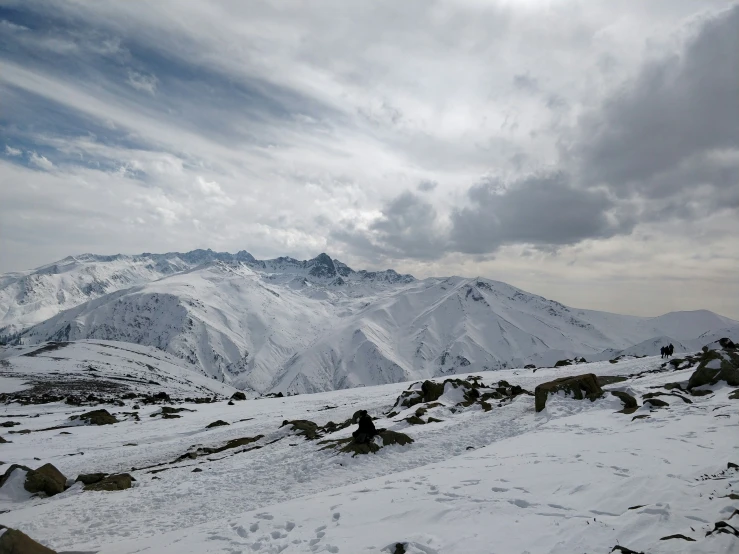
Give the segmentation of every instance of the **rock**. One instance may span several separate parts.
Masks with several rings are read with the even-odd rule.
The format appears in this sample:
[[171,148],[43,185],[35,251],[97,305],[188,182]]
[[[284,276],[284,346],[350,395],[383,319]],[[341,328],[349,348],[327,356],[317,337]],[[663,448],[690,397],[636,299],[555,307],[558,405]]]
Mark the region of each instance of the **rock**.
[[236,405],[235,404],[232,400],[228,400],[230,401],[226,404],[230,406]]
[[727,350],[734,350],[738,348],[739,348],[731,339],[727,338],[722,338],[718,340],[718,342],[721,347]]
[[193,474],[195,472],[200,472],[204,471],[200,468],[196,468],[192,470]]
[[3,443],[7,443],[10,441],[8,441],[2,437],[0,435],[0,444]]
[[23,465],[17,464],[12,464],[5,472],[0,481],[0,488],[3,486],[15,469],[20,469],[27,472],[33,471],[28,467]]
[[561,367],[568,366],[572,365],[572,361],[568,359],[564,360],[560,360],[555,363],[554,367]]
[[285,420],[281,426],[291,425],[291,430],[297,431],[297,434],[301,435],[310,440],[314,440],[320,437],[317,424],[314,422],[307,420],[293,420],[291,421]]
[[542,411],[545,407],[548,395],[563,391],[567,396],[572,395],[574,399],[580,400],[587,398],[593,401],[602,395],[603,391],[597,382],[597,378],[594,374],[590,373],[577,376],[565,377],[538,385],[535,390],[535,406],[536,412]]
[[4,427],[9,428],[14,426],[21,425],[21,422],[7,421],[6,422],[0,423],[0,427]]
[[0,525],[0,527],[3,531],[0,537],[0,554],[56,554],[56,552],[42,545],[20,531]]
[[528,364],[524,366],[524,369],[535,369],[537,368],[535,364]]
[[206,426],[206,428],[212,428],[220,426],[226,426],[230,425],[230,424],[222,420],[218,420],[213,422]]
[[244,392],[240,391],[236,391],[231,397],[230,400],[241,401],[245,401],[247,398]]
[[171,401],[170,397],[167,393],[162,391],[158,393],[153,396],[154,399],[169,402]]
[[85,491],[117,491],[131,488],[133,479],[131,475],[127,473],[112,475],[106,477],[98,482],[87,485],[84,488]]
[[406,554],[405,544],[401,543],[396,543],[395,547],[392,554]]
[[73,416],[69,419],[75,420],[79,419],[90,425],[105,425],[118,423],[120,421],[104,409],[100,409],[84,413],[78,416]]
[[682,534],[675,534],[671,535],[660,538],[661,541],[668,540],[676,539],[680,539],[691,542],[695,542],[695,539],[686,536]]
[[713,366],[720,364],[720,367],[707,367],[713,364],[702,362],[696,370],[690,377],[687,388],[690,389],[706,385],[715,385],[720,381],[724,381],[731,386],[739,386],[739,368],[733,367],[726,360],[722,360]]
[[91,485],[99,482],[109,475],[106,473],[93,473],[91,474],[81,474],[77,476],[76,482],[81,482],[85,485]]
[[627,414],[633,413],[638,408],[638,404],[635,398],[629,394],[625,392],[621,391],[610,391],[612,395],[618,397],[624,404],[624,408],[620,412]]
[[666,402],[657,398],[646,398],[648,399],[644,399],[644,404],[648,404],[652,407],[666,407],[670,404]]
[[620,545],[615,545],[611,551],[611,553],[616,552],[618,552],[622,554],[644,554],[644,552],[638,552],[622,546]]
[[27,473],[26,480],[23,487],[29,492],[34,493],[44,492],[48,497],[65,491],[67,478],[54,466],[47,463],[36,470],[32,470]]
[[730,399],[739,400],[739,389],[734,390],[728,397]]

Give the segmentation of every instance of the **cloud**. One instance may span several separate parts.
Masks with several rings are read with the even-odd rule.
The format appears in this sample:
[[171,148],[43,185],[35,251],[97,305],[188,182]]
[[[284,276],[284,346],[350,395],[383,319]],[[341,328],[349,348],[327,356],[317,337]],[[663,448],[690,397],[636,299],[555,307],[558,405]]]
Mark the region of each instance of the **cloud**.
[[431,180],[422,180],[417,184],[417,189],[422,192],[430,192],[438,187],[438,182]]
[[145,75],[129,69],[127,82],[130,86],[137,90],[151,94],[155,94],[157,88],[158,80],[155,75]]
[[19,149],[14,148],[8,145],[6,145],[6,147],[5,152],[7,156],[17,157],[22,155],[22,151]]
[[[681,242],[712,256],[703,269],[680,264],[694,275],[728,282],[724,266],[739,262],[732,248],[715,248],[720,235],[731,236],[738,207],[736,118],[737,8],[722,0],[628,3],[567,1],[545,11],[520,2],[426,2],[378,0],[372,7],[332,0],[318,8],[306,5],[285,11],[268,2],[160,1],[141,11],[134,3],[109,0],[86,4],[43,0],[10,1],[0,11],[4,33],[0,33],[0,94],[14,109],[3,113],[4,160],[0,164],[0,239],[0,271],[39,265],[77,251],[132,252],[208,247],[252,251],[259,257],[286,255],[304,258],[325,250],[358,267],[392,267],[418,273],[494,273],[518,278],[531,273],[568,278],[560,269],[568,263],[597,283],[619,278],[621,269],[601,259],[633,250],[628,271],[643,272],[650,259]],[[544,294],[556,288],[544,278],[530,281]],[[17,192],[18,182],[34,186],[34,195]]]
[[532,77],[527,73],[523,74],[518,74],[514,75],[513,80],[514,87],[519,90],[531,93],[536,93],[540,90],[538,82],[536,78]]
[[486,180],[471,187],[467,194],[470,206],[454,210],[452,216],[451,242],[456,251],[472,254],[495,252],[503,244],[531,244],[541,246],[557,246],[576,243],[589,239],[600,239],[631,231],[634,222],[628,219],[620,220],[614,216],[615,205],[602,190],[580,190],[573,187],[567,175],[559,172],[537,174],[505,185],[496,180]]
[[[637,193],[646,197],[662,197],[693,186],[702,181],[696,174],[696,162],[703,167],[703,176],[708,178],[712,171],[706,165],[707,157],[711,151],[739,149],[739,80],[736,69],[739,65],[739,5],[692,24],[691,36],[682,50],[647,62],[630,83],[609,95],[603,104],[583,116],[578,130],[579,138],[575,146],[575,152],[582,162],[582,180],[589,184],[604,183],[621,196]],[[736,183],[722,178],[720,172],[713,172],[711,183],[717,187],[736,187]],[[671,177],[668,191],[660,182],[668,173]],[[676,167],[684,167],[684,172],[674,172]]]
[[50,171],[54,168],[54,164],[52,162],[42,155],[40,155],[35,152],[31,152],[29,156],[29,163],[37,167],[46,171]]

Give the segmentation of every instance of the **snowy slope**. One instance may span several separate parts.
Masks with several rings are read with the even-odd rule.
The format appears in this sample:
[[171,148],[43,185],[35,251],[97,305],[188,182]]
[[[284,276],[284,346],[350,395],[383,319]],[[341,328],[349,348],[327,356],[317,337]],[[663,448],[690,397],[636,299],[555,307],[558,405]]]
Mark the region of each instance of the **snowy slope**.
[[739,323],[706,311],[676,312],[651,319],[570,308],[495,280],[457,277],[419,280],[390,270],[379,272],[356,271],[324,254],[305,262],[286,257],[259,261],[243,250],[235,255],[202,250],[181,254],[100,257],[88,255],[59,262],[27,274],[24,282],[42,283],[28,290],[34,301],[8,300],[23,280],[12,276],[0,276],[0,297],[8,306],[3,317],[12,330],[54,311],[59,313],[23,331],[22,341],[28,345],[45,341],[89,339],[124,341],[159,348],[185,360],[201,373],[244,389],[303,393],[396,382],[410,379],[526,365],[549,366],[564,358],[604,359],[631,347],[637,355],[655,354],[659,337],[668,337],[680,349],[697,348],[697,337],[739,327]]
[[175,398],[229,397],[235,392],[234,388],[199,374],[184,361],[155,348],[128,343],[108,341],[80,341],[65,343],[48,343],[40,345],[10,347],[0,351],[0,383],[10,380],[17,381],[18,385],[12,390],[4,388],[0,392],[14,392],[18,391],[38,397],[44,392],[63,396],[72,395],[84,398],[90,393],[109,398],[120,398],[124,393],[153,394],[164,392]]
[[[670,405],[656,410],[643,405],[633,414],[617,413],[623,404],[611,395],[593,402],[551,396],[543,413],[534,413],[532,398],[524,394],[485,413],[477,406],[453,412],[444,408],[442,422],[410,426],[401,416],[385,417],[407,383],[273,399],[185,406],[194,410],[171,422],[148,416],[159,408],[143,407],[139,423],[129,420],[107,427],[73,427],[64,437],[52,429],[80,410],[64,405],[4,406],[2,415],[33,433],[2,434],[13,443],[2,444],[4,461],[37,467],[50,461],[72,480],[80,473],[130,471],[137,480],[130,490],[105,493],[83,492],[79,484],[51,498],[13,500],[0,494],[0,524],[17,528],[56,550],[125,554],[144,552],[171,554],[221,553],[392,552],[400,541],[411,554],[608,553],[618,544],[638,552],[718,554],[736,552],[739,538],[727,533],[709,533],[722,519],[735,527],[739,472],[726,466],[738,462],[735,437],[739,419],[728,386],[716,385],[707,396],[692,396],[689,403],[676,396],[659,396]],[[344,419],[363,408],[378,418],[375,425],[406,433],[416,442],[405,446],[386,447],[375,454],[353,458],[288,432],[284,419],[310,419],[320,424]],[[539,383],[561,376],[592,372],[601,375],[635,375],[606,389],[629,391],[642,403],[642,394],[663,390],[666,383],[687,381],[691,370],[659,372],[662,359],[650,357],[611,364],[603,362],[539,371],[509,370],[484,374],[486,382],[503,379],[531,390]],[[255,449],[191,459],[179,457],[197,445],[219,445],[233,438],[262,436]],[[220,418],[231,425],[206,430],[206,425]],[[347,437],[352,428],[334,434]],[[687,538],[661,539],[680,534]]]
[[[665,330],[688,335],[693,313],[693,337],[725,327],[731,320],[704,311],[667,314],[654,319],[574,309],[503,283],[481,278],[468,279],[459,277],[418,280],[392,272],[357,272],[323,254],[312,260],[300,261],[290,259],[210,262],[146,284],[114,292],[69,309],[27,330],[22,337],[26,344],[51,340],[101,339],[123,341],[157,347],[186,360],[204,374],[247,390],[304,393],[387,383],[462,372],[493,370],[519,364],[552,365],[559,359],[581,356],[592,359],[607,350],[620,351],[651,337],[668,335]],[[637,347],[640,355],[657,353],[646,344]]]
[[219,259],[242,261],[253,261],[253,257],[245,251],[235,254],[217,253],[210,250],[196,250],[187,253],[145,254],[130,256],[122,255],[104,256],[89,254],[74,256],[25,272],[0,274],[0,335],[9,335],[49,318],[62,311],[108,293],[148,282]]

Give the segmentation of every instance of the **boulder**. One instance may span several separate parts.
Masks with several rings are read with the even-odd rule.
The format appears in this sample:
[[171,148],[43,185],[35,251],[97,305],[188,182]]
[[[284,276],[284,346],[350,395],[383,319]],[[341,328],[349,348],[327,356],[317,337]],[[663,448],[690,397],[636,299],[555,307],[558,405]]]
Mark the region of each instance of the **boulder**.
[[245,401],[247,398],[244,392],[240,391],[237,391],[231,396],[230,400],[243,401]]
[[124,474],[111,475],[97,482],[85,486],[84,491],[117,491],[131,488],[133,479],[131,475],[127,473],[122,473]]
[[56,551],[50,549],[35,541],[25,534],[20,531],[0,525],[0,529],[2,533],[0,536],[0,554],[56,554]]
[[590,373],[577,376],[565,377],[538,385],[535,390],[535,408],[537,412],[542,411],[545,407],[547,399],[550,394],[555,394],[561,391],[577,400],[581,400],[587,398],[593,401],[601,396],[603,392],[597,381],[597,377],[594,374]]
[[17,464],[12,464],[5,472],[0,481],[0,488],[3,486],[15,469],[20,469],[27,472],[33,471],[28,467],[23,465]]
[[230,425],[230,424],[222,420],[217,420],[207,425],[206,428],[212,428],[220,426],[226,426]]
[[666,402],[657,398],[648,398],[644,400],[644,404],[649,404],[651,408],[652,407],[666,407],[670,404]]
[[65,490],[67,478],[54,466],[47,463],[36,470],[32,470],[27,473],[26,479],[24,487],[28,492],[35,493],[42,492],[49,496],[61,493]]
[[75,420],[79,419],[90,425],[103,425],[114,424],[119,422],[117,418],[104,409],[100,409],[84,413],[78,416],[73,416],[69,419]]
[[0,444],[4,443],[8,443],[10,441],[8,441],[1,436],[0,437]]
[[612,395],[617,397],[623,402],[624,406],[623,410],[620,412],[627,414],[633,413],[638,408],[638,404],[635,398],[629,394],[625,392],[621,391],[610,391]]
[[[724,359],[717,351],[709,351],[689,379],[688,386],[688,390],[705,385],[715,385],[720,381],[724,381],[731,386],[739,386],[739,368],[732,358],[731,361]],[[710,354],[715,352],[715,355]]]
[[91,485],[99,482],[103,480],[109,474],[105,473],[92,473],[90,474],[81,474],[77,476],[76,482],[81,482],[85,485]]
[[555,363],[554,368],[568,366],[572,365],[572,361],[568,359],[564,359],[566,360],[559,360]]
[[291,430],[295,431],[299,434],[310,440],[314,440],[320,437],[318,427],[315,422],[307,420],[284,420],[281,426],[291,425]]

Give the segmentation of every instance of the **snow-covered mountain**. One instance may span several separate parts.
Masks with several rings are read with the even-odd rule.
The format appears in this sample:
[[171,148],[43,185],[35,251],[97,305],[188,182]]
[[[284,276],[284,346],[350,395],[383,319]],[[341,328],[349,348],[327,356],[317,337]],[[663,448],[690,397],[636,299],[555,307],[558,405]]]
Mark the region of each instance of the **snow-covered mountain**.
[[[243,251],[235,255],[198,251],[182,254],[74,258],[67,273],[79,281],[90,274],[92,266],[96,275],[137,275],[138,283],[94,297],[25,330],[22,341],[32,344],[48,340],[98,339],[124,341],[157,347],[189,362],[200,372],[243,389],[305,393],[394,382],[464,372],[489,370],[528,364],[553,365],[558,359],[580,357],[603,360],[603,354],[667,337],[690,344],[696,337],[739,327],[739,323],[707,311],[675,312],[654,319],[575,309],[502,283],[482,278],[432,278],[421,280],[389,270],[382,272],[356,271],[324,254],[306,262],[288,258],[260,261]],[[54,302],[37,290],[39,305],[52,306]],[[6,311],[4,319],[19,327],[17,321]],[[115,290],[118,281],[109,278],[106,285]]]
[[0,274],[0,335],[10,335],[49,318],[64,310],[112,292],[159,279],[216,260],[252,262],[254,258],[247,252],[243,251],[236,254],[219,253],[208,250],[195,250],[187,253],[145,254],[131,256],[123,255],[104,256],[89,254],[74,256],[25,272]]

